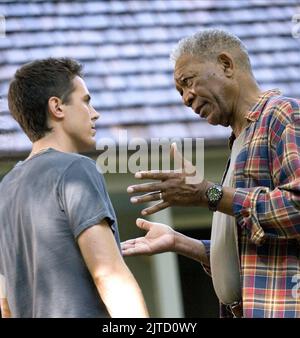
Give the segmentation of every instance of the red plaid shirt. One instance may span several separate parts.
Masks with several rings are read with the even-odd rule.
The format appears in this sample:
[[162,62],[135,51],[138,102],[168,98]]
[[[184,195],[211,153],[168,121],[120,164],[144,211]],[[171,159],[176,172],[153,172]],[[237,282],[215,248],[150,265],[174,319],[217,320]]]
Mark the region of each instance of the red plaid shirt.
[[[234,185],[236,189],[234,196],[233,208],[238,228],[241,272],[241,280],[243,309],[244,317],[300,317],[300,100],[280,96],[280,92],[274,90],[265,92],[246,117],[249,122],[243,147],[236,160],[234,175]],[[209,241],[206,245],[209,252]]]

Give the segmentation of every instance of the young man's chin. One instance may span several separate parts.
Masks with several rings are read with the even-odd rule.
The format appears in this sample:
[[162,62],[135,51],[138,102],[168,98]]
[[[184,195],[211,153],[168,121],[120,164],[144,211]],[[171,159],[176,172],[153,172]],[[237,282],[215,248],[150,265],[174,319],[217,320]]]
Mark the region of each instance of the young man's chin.
[[88,145],[87,149],[88,147],[87,151],[92,152],[90,151],[95,151],[96,149],[96,141],[94,140]]
[[96,140],[93,139],[88,142],[80,144],[79,151],[77,152],[81,153],[85,153],[92,152],[96,150]]

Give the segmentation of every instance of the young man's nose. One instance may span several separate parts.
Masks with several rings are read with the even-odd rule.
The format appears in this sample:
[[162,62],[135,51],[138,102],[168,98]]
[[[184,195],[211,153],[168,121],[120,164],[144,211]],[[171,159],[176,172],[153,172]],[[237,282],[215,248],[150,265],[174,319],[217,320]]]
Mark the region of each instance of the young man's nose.
[[94,108],[93,106],[92,109],[92,118],[93,120],[97,120],[100,116],[100,112],[99,114]]

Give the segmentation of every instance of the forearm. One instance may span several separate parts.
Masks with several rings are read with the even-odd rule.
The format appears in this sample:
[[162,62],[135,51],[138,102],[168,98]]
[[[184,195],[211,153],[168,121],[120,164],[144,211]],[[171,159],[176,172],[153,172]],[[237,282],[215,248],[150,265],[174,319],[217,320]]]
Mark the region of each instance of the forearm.
[[[235,188],[227,187],[223,187],[223,195],[217,207],[218,211],[226,214],[232,216],[234,216],[233,205],[234,196],[235,192]],[[199,204],[203,207],[207,207],[208,209],[208,200],[206,196],[206,191],[209,187],[213,186],[214,183],[206,181],[206,184],[204,185],[205,189],[203,189],[203,185],[201,183],[199,186],[199,190],[200,190],[199,194],[201,197],[201,204]]]
[[1,298],[0,301],[1,312],[2,318],[11,318],[11,314],[8,303],[6,298]]
[[187,257],[206,265],[209,265],[209,259],[206,253],[205,247],[201,240],[198,240],[184,235],[176,231],[175,236],[175,246],[174,251],[179,254]]
[[147,309],[141,290],[132,274],[125,264],[124,265],[104,276],[99,277],[95,282],[101,298],[105,304],[109,313],[112,318],[145,318],[149,317]]
[[272,236],[287,238],[299,238],[300,234],[300,230],[299,195],[294,191],[292,192],[284,189],[283,185],[272,190],[266,187],[258,187],[250,189],[237,189],[234,201],[234,210],[238,226],[247,228],[252,233],[257,232],[264,233],[268,233]]
[[299,209],[300,201],[299,196],[296,192],[299,188],[292,189],[288,186],[289,192],[284,186],[275,188],[274,191],[267,187],[259,186],[254,188],[238,189],[224,187],[224,193],[222,198],[218,207],[218,211],[231,215],[235,217],[239,226],[247,228],[251,234],[251,238],[259,245],[267,232],[272,236],[287,238],[296,238],[300,236],[300,218]]
[[223,194],[222,199],[221,199],[217,209],[221,212],[234,217],[233,204],[235,189],[233,188],[227,187],[223,187]]

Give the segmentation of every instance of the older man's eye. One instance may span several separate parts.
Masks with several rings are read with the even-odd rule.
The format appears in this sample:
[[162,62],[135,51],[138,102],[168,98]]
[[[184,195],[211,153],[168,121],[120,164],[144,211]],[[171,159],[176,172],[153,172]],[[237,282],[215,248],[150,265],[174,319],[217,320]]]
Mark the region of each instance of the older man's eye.
[[193,81],[192,82],[192,77],[188,77],[190,78],[185,78],[184,77],[183,82],[185,86],[190,87],[192,85]]

